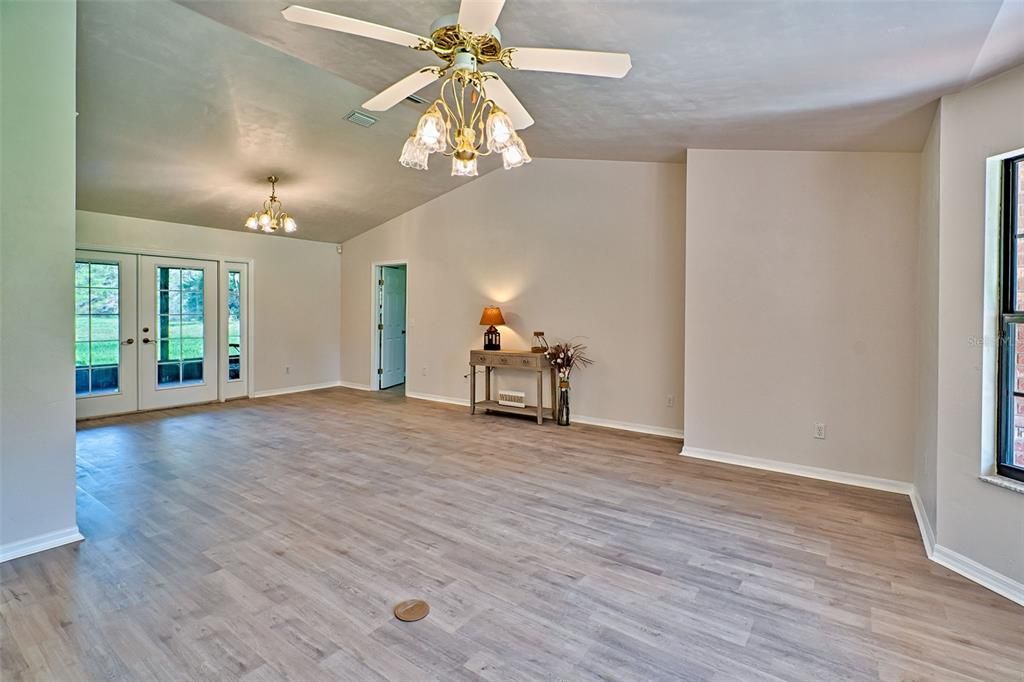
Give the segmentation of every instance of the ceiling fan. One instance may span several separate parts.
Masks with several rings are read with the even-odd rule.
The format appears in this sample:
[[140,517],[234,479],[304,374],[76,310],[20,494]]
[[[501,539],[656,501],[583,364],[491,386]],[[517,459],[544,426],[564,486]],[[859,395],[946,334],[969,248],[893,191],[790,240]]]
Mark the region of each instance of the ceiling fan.
[[477,175],[477,158],[492,153],[502,153],[505,169],[513,168],[530,161],[525,145],[516,132],[533,124],[534,120],[498,74],[478,69],[481,64],[496,63],[513,70],[537,71],[621,78],[631,69],[629,54],[562,49],[501,47],[501,34],[495,24],[506,0],[462,0],[459,13],[442,16],[432,23],[430,37],[298,5],[289,6],[281,12],[288,21],[380,40],[435,54],[444,62],[441,66],[426,66],[397,82],[363,104],[364,108],[373,111],[385,111],[439,79],[444,79],[440,95],[430,106],[405,144],[400,160],[403,166],[426,170],[428,155],[437,152],[452,157],[452,175]]

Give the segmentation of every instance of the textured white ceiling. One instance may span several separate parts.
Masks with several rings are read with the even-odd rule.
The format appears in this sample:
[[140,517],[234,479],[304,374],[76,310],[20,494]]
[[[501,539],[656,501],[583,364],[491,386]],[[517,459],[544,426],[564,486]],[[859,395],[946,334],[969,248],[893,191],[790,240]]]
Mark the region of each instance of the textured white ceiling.
[[[624,80],[523,72],[507,73],[506,79],[537,121],[523,136],[534,156],[655,161],[679,161],[689,147],[918,151],[921,147],[938,97],[1024,61],[1024,2],[991,0],[817,0],[508,0],[499,22],[505,45],[629,51],[634,67]],[[376,92],[436,58],[431,55],[362,38],[291,24],[279,15],[288,0],[195,0],[110,3],[88,0],[79,5],[79,204],[82,208],[234,228],[265,192],[258,180],[272,170],[283,177],[279,194],[301,221],[301,237],[340,241],[457,186],[442,167],[422,175],[396,165],[397,152],[422,107],[402,102],[371,129],[358,128],[340,118]],[[302,0],[302,4],[425,34],[434,18],[458,10],[458,0]]]

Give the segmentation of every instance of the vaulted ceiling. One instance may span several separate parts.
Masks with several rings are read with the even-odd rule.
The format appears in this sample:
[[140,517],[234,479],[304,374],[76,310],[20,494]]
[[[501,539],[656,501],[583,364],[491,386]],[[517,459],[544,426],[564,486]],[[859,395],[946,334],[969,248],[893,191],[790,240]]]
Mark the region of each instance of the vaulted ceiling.
[[[268,173],[280,175],[279,196],[300,221],[299,237],[340,242],[466,182],[449,176],[442,158],[426,174],[399,167],[396,155],[423,107],[404,102],[382,115],[375,126],[365,129],[342,119],[373,94],[436,58],[427,53],[290,23],[279,15],[288,0],[150,0],[133,2],[86,0],[79,3],[79,208],[232,229],[266,197]],[[1024,61],[1024,1],[915,0],[899,2],[776,0],[724,2],[717,0],[508,0],[498,23],[505,45],[629,51],[634,69],[623,80],[524,72],[502,74],[538,122],[522,133],[533,156],[644,161],[680,161],[688,148],[919,151],[928,130],[936,98]],[[458,11],[458,0],[295,0],[310,6],[426,35],[435,18]],[[490,158],[482,163],[482,173],[501,163]],[[433,97],[435,85],[420,94]]]

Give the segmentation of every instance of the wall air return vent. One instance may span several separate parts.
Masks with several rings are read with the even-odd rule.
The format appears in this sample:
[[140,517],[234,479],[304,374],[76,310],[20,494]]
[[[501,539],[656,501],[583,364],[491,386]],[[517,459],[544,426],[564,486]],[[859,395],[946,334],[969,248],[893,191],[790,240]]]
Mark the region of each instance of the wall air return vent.
[[362,111],[354,110],[347,114],[344,118],[348,121],[363,127],[370,127],[379,121],[379,119]]

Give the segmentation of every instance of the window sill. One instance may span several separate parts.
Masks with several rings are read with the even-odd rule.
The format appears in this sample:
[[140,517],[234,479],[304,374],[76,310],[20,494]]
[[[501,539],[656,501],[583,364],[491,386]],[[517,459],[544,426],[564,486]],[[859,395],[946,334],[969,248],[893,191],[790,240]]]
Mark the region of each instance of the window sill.
[[983,482],[1003,488],[1017,493],[1024,494],[1024,482],[1020,482],[1004,476],[994,475],[982,475],[978,477]]

